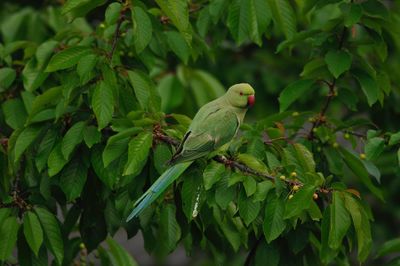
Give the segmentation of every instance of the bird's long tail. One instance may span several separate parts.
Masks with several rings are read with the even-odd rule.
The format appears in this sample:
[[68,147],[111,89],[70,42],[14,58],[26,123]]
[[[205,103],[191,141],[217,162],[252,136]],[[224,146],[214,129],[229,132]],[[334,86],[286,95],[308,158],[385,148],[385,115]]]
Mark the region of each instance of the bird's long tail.
[[174,165],[165,171],[151,186],[134,204],[134,208],[126,220],[127,222],[133,218],[138,216],[141,212],[156,200],[167,188],[171,184],[190,166],[193,161],[188,161],[190,162],[185,162]]

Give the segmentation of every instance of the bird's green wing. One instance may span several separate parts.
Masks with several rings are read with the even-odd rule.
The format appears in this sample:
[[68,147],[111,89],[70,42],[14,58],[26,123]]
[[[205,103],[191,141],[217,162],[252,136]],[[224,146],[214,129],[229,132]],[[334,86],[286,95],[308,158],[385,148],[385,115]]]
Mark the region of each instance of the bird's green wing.
[[221,108],[205,117],[203,121],[199,121],[191,127],[193,131],[189,131],[182,145],[182,149],[174,156],[173,162],[180,162],[193,160],[206,155],[231,140],[236,133],[239,126],[238,118],[234,112]]

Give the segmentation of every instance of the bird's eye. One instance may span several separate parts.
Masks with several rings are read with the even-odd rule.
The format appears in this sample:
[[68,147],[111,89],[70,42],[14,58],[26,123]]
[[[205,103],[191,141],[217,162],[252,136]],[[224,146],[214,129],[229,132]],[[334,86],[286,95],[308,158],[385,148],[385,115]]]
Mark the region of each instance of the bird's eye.
[[241,97],[243,94],[243,92],[240,92]]

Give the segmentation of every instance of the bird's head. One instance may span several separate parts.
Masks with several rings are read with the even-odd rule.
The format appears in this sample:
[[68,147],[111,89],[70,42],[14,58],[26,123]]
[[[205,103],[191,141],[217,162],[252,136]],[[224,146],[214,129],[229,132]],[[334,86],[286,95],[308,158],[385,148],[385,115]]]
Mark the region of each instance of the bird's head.
[[240,83],[232,86],[228,89],[227,94],[227,98],[228,96],[229,103],[235,107],[242,108],[248,108],[253,106],[255,102],[255,92],[253,88],[247,83]]

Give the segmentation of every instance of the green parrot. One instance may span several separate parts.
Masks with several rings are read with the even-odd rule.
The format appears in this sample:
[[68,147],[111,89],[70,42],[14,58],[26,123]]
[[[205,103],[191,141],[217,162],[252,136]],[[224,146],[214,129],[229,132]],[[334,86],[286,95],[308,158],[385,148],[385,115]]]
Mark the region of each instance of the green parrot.
[[186,170],[195,159],[206,156],[220,148],[224,145],[229,143],[236,134],[243,120],[248,108],[254,105],[255,101],[255,91],[249,84],[244,83],[232,85],[224,95],[202,106],[196,114],[175,153],[170,161],[171,167],[164,172],[140,198],[135,202],[133,210],[126,220],[128,221],[137,216],[146,208],[156,200],[167,188],[174,181]]

